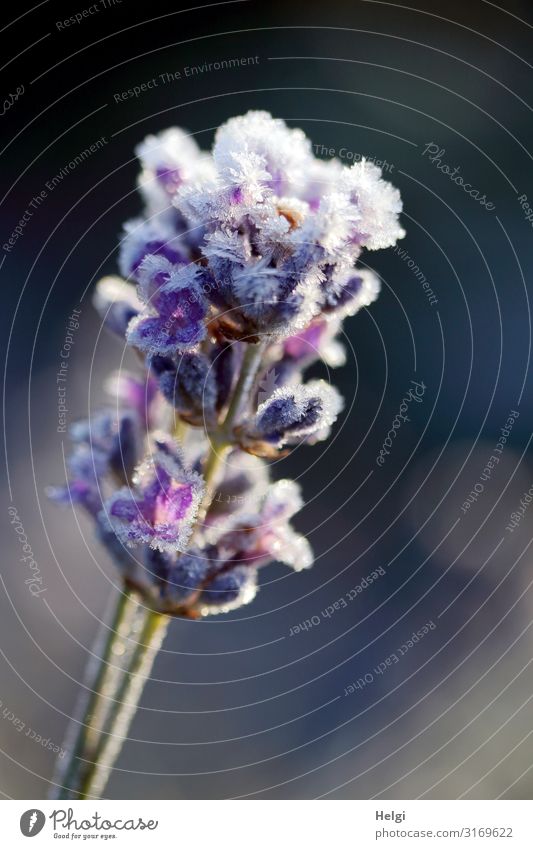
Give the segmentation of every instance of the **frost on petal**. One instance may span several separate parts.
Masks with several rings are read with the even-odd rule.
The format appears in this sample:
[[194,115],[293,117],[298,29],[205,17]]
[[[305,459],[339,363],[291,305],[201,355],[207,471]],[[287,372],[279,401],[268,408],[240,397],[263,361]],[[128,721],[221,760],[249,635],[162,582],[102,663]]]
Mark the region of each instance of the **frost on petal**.
[[124,336],[129,322],[144,308],[138,297],[134,286],[118,277],[114,276],[108,276],[103,278],[97,283],[93,297],[93,303],[104,323],[109,329],[120,336]]
[[307,568],[312,564],[312,552],[308,542],[291,527],[288,520],[302,507],[299,485],[289,480],[283,480],[269,486],[256,511],[239,514],[232,519],[214,547],[219,553],[219,557],[235,564],[241,563],[247,566],[256,568],[275,560],[285,563],[296,570]]
[[301,130],[288,128],[284,121],[272,117],[267,111],[251,111],[244,115],[233,118],[220,127],[216,133],[213,157],[221,175],[228,181],[245,190],[260,192],[263,186],[279,197],[295,193],[304,181],[306,169],[313,160],[310,142]]
[[211,536],[223,531],[227,524],[229,518],[240,512],[249,512],[256,509],[268,485],[268,470],[265,464],[258,458],[236,449],[228,456],[224,465],[224,476],[219,482],[213,496],[206,518],[206,523],[210,529]]
[[172,205],[178,191],[192,182],[201,179],[213,171],[211,156],[201,152],[196,143],[187,133],[177,128],[171,128],[156,135],[150,135],[135,149],[143,168],[138,180],[139,189],[145,201],[147,218],[157,216],[158,222],[165,222],[182,231],[187,224]]
[[158,254],[150,254],[145,257],[137,268],[138,292],[139,299],[146,305],[151,305],[156,306],[158,295],[163,286],[168,282],[175,267],[165,256]]
[[210,561],[200,549],[192,548],[178,555],[149,548],[146,553],[145,561],[146,569],[152,580],[157,586],[164,608],[171,610],[195,602],[201,592],[210,567]]
[[291,567],[295,571],[300,571],[311,567],[313,563],[314,557],[312,549],[306,537],[296,532],[289,525],[285,525],[278,528],[270,548],[273,559],[286,565]]
[[250,243],[245,240],[242,234],[230,230],[225,228],[217,228],[210,234],[206,236],[203,252],[206,257],[211,258],[225,259],[242,266],[251,258],[251,250]]
[[301,487],[294,481],[290,479],[282,479],[270,485],[265,493],[262,504],[262,513],[267,520],[286,520],[290,518],[302,509],[304,503],[301,492]]
[[156,135],[149,135],[135,148],[135,152],[141,163],[143,170],[143,178],[151,178],[157,180],[170,195],[185,181],[191,178],[194,173],[194,162],[202,155],[194,139],[179,128],[169,128]]
[[282,296],[286,293],[285,276],[281,270],[270,265],[270,258],[258,259],[240,268],[234,268],[232,278],[232,288],[237,301],[245,312],[256,314],[259,320],[262,313],[271,311],[272,307],[278,304]]
[[317,317],[306,328],[283,341],[281,355],[285,360],[301,368],[305,368],[317,360],[320,360],[332,368],[344,365],[346,357],[344,348],[339,341],[335,338],[341,329],[341,323],[339,318],[335,317],[328,319]]
[[381,169],[363,159],[348,169],[346,176],[346,187],[350,194],[350,198],[360,212],[360,220],[357,225],[360,243],[369,249],[374,250],[393,246],[399,238],[403,238],[405,232],[399,224],[398,217],[403,208],[399,191],[389,182],[382,179],[381,174]]
[[208,581],[199,599],[198,604],[202,615],[217,613],[226,613],[251,602],[257,593],[257,573],[255,569],[248,566],[237,566],[233,568],[215,575]]
[[189,538],[203,493],[203,481],[197,473],[189,470],[179,461],[179,454],[173,455],[159,448],[140,465],[135,477],[135,485],[133,489],[124,488],[113,494],[105,505],[109,519],[119,539],[129,546],[144,542],[162,551],[172,551],[183,550]]
[[310,443],[325,439],[333,422],[342,408],[342,400],[337,390],[321,379],[301,385],[292,385],[276,389],[270,397],[259,406],[255,420],[250,428],[243,427],[239,432],[243,446],[248,450],[261,456],[272,456],[270,447],[277,449],[303,441]]
[[133,319],[128,327],[127,338],[130,344],[151,356],[158,354],[165,356],[193,349],[206,337],[205,319],[208,307],[201,285],[201,273],[197,266],[191,265],[175,269],[169,275],[167,281],[153,292],[150,302],[140,315]]
[[382,287],[378,276],[369,270],[349,268],[351,269],[344,269],[324,282],[322,287],[323,305],[323,311],[327,314],[333,314],[340,317],[351,316],[358,312],[363,307],[368,306],[376,300]]
[[189,226],[195,232],[196,242],[204,235],[204,229],[225,221],[228,215],[231,198],[229,190],[215,174],[206,174],[204,177],[180,188],[173,200],[173,205],[187,221]]
[[361,214],[357,206],[352,203],[345,191],[336,191],[322,197],[315,214],[307,217],[301,228],[294,233],[294,241],[299,247],[299,253],[302,258],[323,263],[344,262],[355,259],[360,251],[359,244],[353,238],[353,234],[359,225]]
[[124,277],[137,279],[138,269],[145,257],[152,255],[163,256],[172,264],[181,264],[189,262],[189,253],[181,237],[171,225],[156,219],[147,220],[141,219],[136,219],[126,223],[124,227],[124,235],[120,243],[119,266],[121,273]]
[[342,181],[345,168],[338,159],[324,160],[314,158],[306,170],[305,181],[302,190],[299,194],[299,197],[307,202],[312,211],[316,211],[320,204],[322,198],[335,192],[342,188]]
[[111,481],[116,484],[127,479],[138,461],[142,442],[142,437],[138,418],[135,412],[126,410],[118,415],[113,411],[103,410],[95,414],[91,419],[78,421],[71,426],[69,434],[74,444],[74,448],[67,461],[68,481],[65,486],[47,488],[47,496],[61,505],[79,504],[95,517],[101,509],[105,491]]
[[214,371],[207,355],[200,353],[193,354],[183,354],[174,368],[164,371],[159,382],[161,392],[170,404],[175,408],[185,421],[195,425],[214,424],[217,399],[217,388]]

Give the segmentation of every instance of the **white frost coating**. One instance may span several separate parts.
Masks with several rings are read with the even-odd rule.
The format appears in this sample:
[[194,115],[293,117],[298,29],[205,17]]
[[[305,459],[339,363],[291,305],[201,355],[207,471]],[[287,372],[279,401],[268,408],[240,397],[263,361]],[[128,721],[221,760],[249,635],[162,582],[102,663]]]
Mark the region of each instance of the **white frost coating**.
[[124,226],[124,235],[120,243],[119,266],[122,275],[127,278],[131,275],[131,269],[135,262],[142,258],[142,252],[148,242],[160,242],[168,248],[181,253],[184,248],[180,237],[169,223],[160,218],[156,218],[149,220],[138,218],[126,222]]
[[149,135],[135,148],[135,152],[145,170],[154,171],[160,167],[175,168],[182,169],[187,173],[194,169],[194,163],[200,157],[201,152],[195,140],[189,135],[179,128],[169,128],[156,135]]
[[[205,491],[203,479],[197,472],[188,469],[181,463],[182,449],[174,442],[175,457],[161,451],[156,451],[145,459],[138,467],[132,480],[137,491],[124,487],[115,492],[107,502],[105,506],[108,520],[120,541],[130,547],[142,542],[149,544],[151,548],[170,553],[184,550],[190,538],[195,520]],[[111,509],[118,500],[128,501],[134,506],[142,500],[144,491],[158,479],[158,468],[163,469],[170,477],[172,482],[189,486],[191,490],[192,499],[186,515],[179,520],[179,526],[175,527],[175,540],[169,541],[157,535],[158,522],[156,514],[153,525],[145,519],[139,506],[137,507],[139,524],[136,528],[136,535],[133,540],[130,533],[130,522],[123,518],[111,515]],[[148,530],[149,525],[154,529],[155,534]],[[142,531],[141,524],[146,526],[146,531]]]
[[230,230],[217,229],[206,237],[203,252],[207,257],[216,257],[229,260],[233,262],[245,264],[251,257],[251,251],[250,244],[237,232]]
[[253,186],[261,198],[264,185],[268,186],[278,197],[294,193],[296,187],[302,184],[306,169],[313,160],[310,141],[300,129],[289,129],[282,119],[275,119],[266,111],[250,111],[245,115],[232,118],[217,130],[213,152],[213,157],[222,178],[237,185],[245,184],[252,174]]
[[269,486],[265,494],[262,505],[261,512],[263,516],[266,520],[277,519],[289,519],[302,508],[304,504],[301,492],[301,487],[295,481],[288,479],[282,479]]
[[342,289],[344,279],[347,283],[352,277],[357,277],[361,278],[361,287],[358,293],[350,298],[343,308],[338,308],[337,313],[341,318],[354,315],[362,308],[368,306],[378,298],[381,288],[381,282],[378,276],[372,271],[368,269],[354,269],[350,268],[342,271],[339,276],[335,278],[335,285]]
[[[137,291],[139,299],[146,304],[150,303],[151,299],[164,284],[164,279],[168,280],[175,266],[168,259],[163,256],[157,255],[147,255],[140,265],[137,272],[137,278],[139,282]],[[154,279],[158,275],[162,275],[161,280],[158,284],[154,284]]]
[[101,317],[105,318],[110,306],[115,303],[120,302],[128,304],[133,309],[139,311],[144,307],[137,296],[136,287],[117,276],[106,276],[99,281],[96,286],[93,297],[93,304]]
[[[279,414],[279,423],[276,421],[276,428],[281,432],[302,417],[302,428],[293,430],[286,436],[281,436],[280,445],[286,444],[290,440],[312,435],[316,441],[323,440],[329,433],[329,429],[343,407],[343,399],[339,392],[324,380],[315,380],[304,384],[284,386],[276,389],[268,399],[259,406],[255,420],[255,426],[260,434],[263,415],[268,413],[272,403],[281,400],[287,401],[287,412],[285,416],[282,408]],[[320,405],[320,417],[311,431],[305,425],[304,415],[314,401]]]
[[369,249],[374,250],[393,246],[397,240],[405,236],[405,232],[398,222],[397,216],[402,210],[402,204],[399,190],[381,177],[381,169],[364,159],[348,169],[345,177],[347,189],[350,193],[360,212],[361,218],[359,226],[364,237],[360,243]]
[[[183,182],[187,183],[204,177],[213,172],[212,158],[201,151],[193,138],[179,128],[170,128],[156,135],[149,135],[134,150],[141,163],[142,169],[138,179],[138,185],[146,204],[146,209],[149,215],[157,214],[171,218],[172,214],[171,197]],[[172,185],[172,174],[175,174],[175,182],[170,191],[165,188],[165,184],[159,181],[157,171],[171,171],[169,180]]]
[[249,603],[254,600],[258,590],[257,583],[257,571],[251,567],[247,567],[251,570],[247,580],[242,587],[238,596],[233,600],[222,605],[212,604],[214,605],[202,604],[199,610],[201,616],[223,614],[231,611]]
[[275,559],[282,563],[289,566],[295,571],[300,571],[311,567],[314,559],[313,551],[307,539],[302,535],[297,533],[289,524],[276,529],[276,540],[271,548],[271,552]]

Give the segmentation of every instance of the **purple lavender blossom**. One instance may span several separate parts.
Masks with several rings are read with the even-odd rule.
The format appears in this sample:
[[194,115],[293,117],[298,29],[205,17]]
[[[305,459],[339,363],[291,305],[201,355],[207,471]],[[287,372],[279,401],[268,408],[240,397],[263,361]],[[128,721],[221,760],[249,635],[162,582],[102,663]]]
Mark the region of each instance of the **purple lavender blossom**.
[[121,242],[119,258],[119,268],[124,277],[138,280],[139,268],[147,257],[154,256],[161,256],[173,264],[186,264],[189,260],[189,255],[187,247],[183,242],[181,236],[170,223],[166,222],[160,218],[150,219],[151,220],[138,219],[128,222],[125,226],[124,236]]
[[129,410],[135,412],[144,432],[147,433],[161,426],[165,417],[165,403],[158,389],[158,382],[149,371],[141,377],[126,370],[113,372],[105,383],[106,392],[113,398],[118,412]]
[[216,422],[217,388],[215,374],[209,357],[201,352],[191,354],[183,354],[176,365],[164,370],[159,380],[160,389],[163,395],[182,417],[184,421],[194,425],[201,425],[212,426]]
[[323,301],[322,310],[325,315],[333,314],[339,317],[352,316],[362,308],[368,306],[377,299],[381,288],[379,279],[372,271],[357,269],[344,269],[334,275],[322,285]]
[[[170,616],[193,618],[233,611],[255,598],[261,570],[276,560],[297,571],[311,567],[314,555],[307,539],[294,528],[291,520],[303,504],[299,486],[289,479],[271,483],[266,459],[279,459],[292,446],[326,439],[343,405],[339,393],[323,380],[304,381],[304,371],[320,360],[330,367],[344,364],[345,350],[338,340],[344,319],[372,303],[379,291],[379,278],[356,265],[363,250],[386,248],[404,235],[398,220],[402,205],[398,191],[382,179],[380,170],[364,161],[348,168],[338,161],[318,161],[305,134],[264,112],[251,112],[227,122],[217,131],[212,153],[202,153],[189,135],[175,128],[147,138],[136,149],[142,167],[138,185],[145,205],[140,218],[126,224],[118,258],[122,278],[106,278],[96,287],[95,304],[105,325],[132,347],[131,371],[115,373],[107,383],[114,406],[71,428],[74,449],[68,461],[69,484],[48,490],[53,501],[82,506],[92,517],[97,539],[117,567],[125,590],[117,604],[110,636],[100,657],[95,700],[72,733],[64,792],[88,797],[103,788],[118,747],[108,741],[123,739]],[[132,652],[115,652],[119,639],[133,642]],[[98,708],[103,694],[110,708]],[[91,743],[82,728],[92,729]]]
[[289,480],[280,480],[267,488],[256,510],[252,512],[246,510],[231,519],[226,529],[215,545],[221,556],[225,553],[234,565],[245,565],[257,568],[276,560],[290,566],[296,571],[309,568],[313,560],[312,550],[307,540],[293,529],[288,520],[303,506],[299,485]]
[[259,406],[254,421],[249,425],[242,426],[238,432],[243,448],[258,456],[271,457],[276,456],[276,450],[288,445],[292,445],[302,442],[312,444],[327,438],[331,427],[342,407],[342,399],[335,388],[320,380],[301,385],[290,385],[276,389],[270,397]]
[[105,477],[112,477],[116,486],[127,480],[140,458],[142,441],[138,417],[133,411],[126,411],[118,416],[112,410],[102,410],[90,420],[77,421],[70,429],[70,437],[75,447],[68,460],[69,482],[63,487],[48,487],[47,493],[50,498],[58,503],[65,505],[72,503],[81,505],[95,517],[101,509]]
[[316,159],[304,133],[263,112],[250,112],[219,127],[211,153],[202,153],[191,136],[174,128],[146,138],[136,149],[142,167],[138,185],[145,205],[141,217],[126,224],[119,255],[121,278],[105,278],[97,287],[95,303],[104,323],[142,356],[138,371],[116,373],[107,383],[116,407],[74,427],[68,486],[49,490],[55,501],[79,503],[94,516],[98,537],[116,562],[124,578],[146,598],[151,608],[173,615],[199,616],[232,610],[255,597],[259,569],[277,559],[297,570],[311,566],[312,552],[306,539],[289,522],[302,504],[299,488],[291,480],[271,484],[265,458],[279,458],[293,445],[325,440],[343,405],[339,393],[322,379],[304,383],[304,370],[320,360],[330,368],[344,364],[345,351],[338,339],[344,319],[372,303],[379,293],[379,278],[356,264],[363,250],[386,248],[404,235],[398,219],[402,204],[397,190],[382,178],[380,170],[364,160],[351,167]]
[[283,337],[303,328],[328,305],[330,295],[328,282],[353,267],[363,248],[376,249],[391,245],[404,235],[397,219],[402,207],[398,191],[381,178],[380,170],[364,160],[349,168],[337,163],[321,163],[313,157],[310,143],[301,131],[290,129],[264,112],[251,112],[244,116],[230,120],[218,130],[213,151],[213,169],[202,179],[182,185],[174,196],[173,203],[190,225],[205,227],[205,238],[199,249],[207,262],[206,273],[212,285],[212,302],[219,310],[219,326],[229,338],[243,338],[261,335]]
[[172,456],[159,445],[155,452],[145,459],[134,475],[134,488],[123,488],[114,493],[105,505],[109,520],[119,539],[129,546],[145,543],[162,551],[183,551],[190,536],[203,493],[203,483],[198,473],[188,470],[178,452]]
[[145,353],[165,355],[193,349],[206,337],[205,319],[207,312],[207,306],[200,282],[201,273],[197,265],[174,266],[163,257],[150,256],[145,259],[139,269],[140,283],[138,293],[145,306],[142,312],[130,322],[127,332],[127,341]]
[[212,549],[202,550],[194,548],[176,556],[150,549],[146,558],[146,568],[155,578],[158,605],[167,612],[191,618],[214,613],[227,612],[252,600],[257,590],[257,570],[250,566],[235,565],[211,559],[210,555],[216,558],[216,550]]

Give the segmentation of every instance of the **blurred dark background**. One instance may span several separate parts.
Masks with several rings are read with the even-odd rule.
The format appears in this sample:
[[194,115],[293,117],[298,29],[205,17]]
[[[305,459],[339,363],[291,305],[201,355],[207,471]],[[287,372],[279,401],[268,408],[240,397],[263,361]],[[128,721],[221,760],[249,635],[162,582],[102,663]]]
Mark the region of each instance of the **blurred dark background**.
[[[44,486],[64,481],[63,436],[57,433],[57,373],[67,320],[74,307],[82,312],[68,368],[69,423],[103,401],[104,375],[121,363],[122,346],[102,334],[90,301],[90,289],[102,274],[116,271],[116,247],[122,222],[140,212],[133,147],[146,135],[175,124],[186,128],[207,148],[219,123],[249,109],[267,109],[341,157],[366,155],[386,163],[384,175],[402,190],[406,237],[395,250],[364,254],[363,260],[383,277],[383,293],[374,305],[346,323],[348,363],[332,376],[348,403],[329,443],[297,451],[272,472],[300,479],[308,503],[296,521],[318,554],[313,570],[297,575],[275,565],[262,573],[262,589],[252,606],[207,621],[173,623],[106,795],[115,798],[292,798],[329,797],[530,798],[531,634],[531,506],[511,533],[506,526],[533,482],[531,438],[530,311],[532,232],[525,203],[533,204],[531,130],[532,8],[527,2],[422,2],[409,7],[393,2],[229,2],[182,10],[170,3],[105,2],[78,24],[59,29],[56,23],[91,5],[49,2],[10,7],[3,28],[1,241],[4,245],[28,207],[33,213],[11,251],[0,251],[3,309],[5,475],[0,635],[0,790],[6,798],[44,798],[55,757],[25,731],[29,729],[60,745],[91,643],[118,578],[83,518],[49,505]],[[34,599],[24,582],[27,574],[7,509],[15,504],[42,574],[46,595]],[[380,469],[375,459],[413,379],[427,387]],[[259,58],[252,66],[185,75],[184,68],[242,56]],[[321,613],[380,566],[383,575],[330,618]],[[49,191],[45,185],[81,151],[103,136],[105,144]],[[468,194],[424,153],[428,145],[473,188],[478,198]],[[512,410],[518,413],[495,468],[481,478]],[[386,661],[429,621],[435,625],[396,662]],[[116,94],[156,78],[159,83],[135,98],[117,102]],[[291,627],[317,616],[321,624],[290,637]],[[367,675],[367,683],[345,697],[345,687]],[[464,511],[469,493],[483,480],[483,489]],[[164,83],[159,76],[179,72],[182,79]],[[45,189],[42,204],[29,205]]]

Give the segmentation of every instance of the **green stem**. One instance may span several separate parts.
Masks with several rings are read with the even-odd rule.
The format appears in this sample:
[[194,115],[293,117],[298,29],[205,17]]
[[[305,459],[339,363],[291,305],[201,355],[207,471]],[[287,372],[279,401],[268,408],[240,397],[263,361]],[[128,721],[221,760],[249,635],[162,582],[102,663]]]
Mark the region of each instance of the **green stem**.
[[126,672],[115,696],[113,706],[109,713],[108,721],[102,733],[92,761],[87,764],[80,785],[78,799],[100,798],[116,759],[127,735],[145,684],[149,676],[155,659],[167,630],[170,618],[164,614],[153,611],[146,611],[144,622],[129,668]]
[[[119,597],[115,614],[102,650],[96,653],[96,672],[91,668],[91,680],[95,682],[88,690],[91,696],[82,703],[82,719],[77,719],[68,735],[68,760],[58,768],[53,798],[99,798],[104,790],[111,771],[125,739],[156,656],[164,638],[170,620],[169,616],[147,608],[142,611],[139,638],[133,649],[133,629],[140,617],[134,615],[140,607],[128,589]],[[233,438],[232,432],[245,402],[250,396],[263,355],[264,343],[249,345],[245,353],[241,371],[227,413],[216,435],[212,438],[210,451],[206,459],[203,472],[206,485],[206,496],[198,517],[197,528],[201,525],[213,497],[213,485]],[[122,666],[112,665],[109,659],[124,655]],[[180,425],[177,436],[182,436]]]
[[96,745],[105,711],[105,701],[108,691],[122,671],[118,664],[117,649],[118,637],[126,638],[137,604],[132,592],[126,588],[118,596],[110,621],[99,630],[84,677],[85,685],[67,730],[63,747],[66,753],[65,758],[57,760],[50,797],[60,799],[70,798],[80,769],[80,757]]
[[256,344],[249,344],[245,353],[239,377],[225,418],[221,428],[225,434],[231,435],[231,430],[236,422],[244,401],[251,393],[262,358],[265,348],[265,342],[260,342]]
[[179,418],[176,413],[176,421],[174,426],[173,433],[174,438],[178,440],[182,444],[184,443],[188,430],[188,426],[186,422]]
[[206,487],[205,498],[198,514],[197,529],[203,523],[213,497],[214,482],[232,443],[232,431],[246,399],[250,396],[262,358],[266,343],[261,342],[257,344],[249,344],[244,355],[239,377],[226,414],[216,434],[210,434],[210,449],[203,468],[203,476]]

